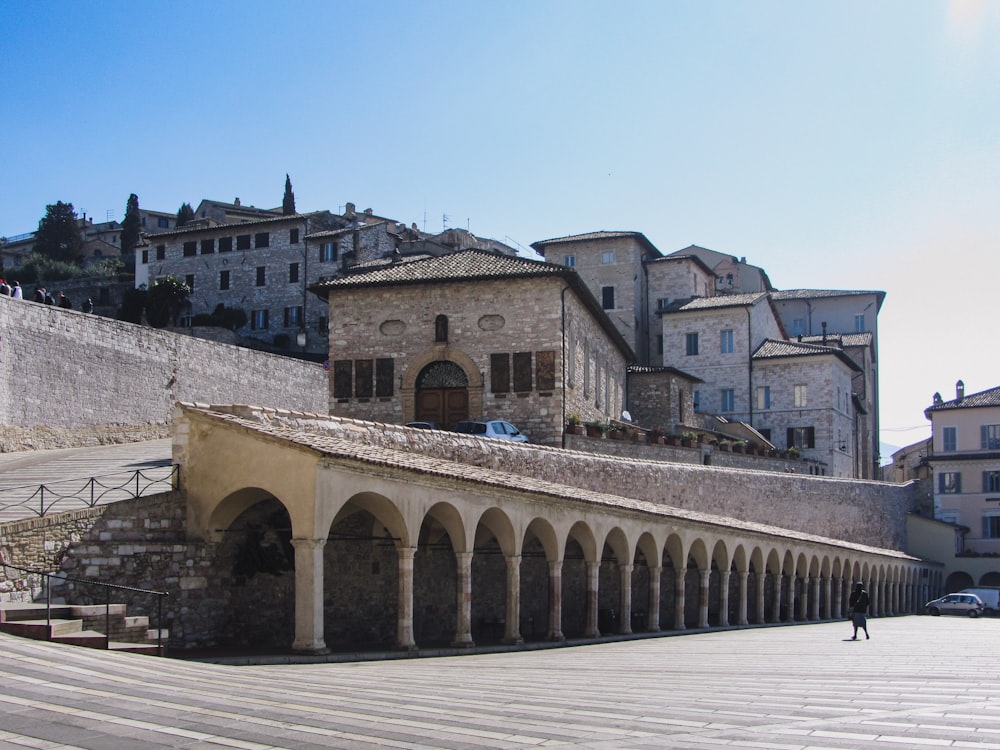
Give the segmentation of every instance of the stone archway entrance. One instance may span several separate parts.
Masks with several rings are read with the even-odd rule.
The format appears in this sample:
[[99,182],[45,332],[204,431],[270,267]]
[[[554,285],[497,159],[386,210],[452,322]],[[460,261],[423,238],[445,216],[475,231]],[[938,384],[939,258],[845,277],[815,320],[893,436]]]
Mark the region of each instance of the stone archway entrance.
[[431,363],[422,369],[416,380],[415,421],[432,421],[447,429],[453,429],[457,421],[469,418],[469,399],[467,375],[461,367],[452,361],[440,360]]

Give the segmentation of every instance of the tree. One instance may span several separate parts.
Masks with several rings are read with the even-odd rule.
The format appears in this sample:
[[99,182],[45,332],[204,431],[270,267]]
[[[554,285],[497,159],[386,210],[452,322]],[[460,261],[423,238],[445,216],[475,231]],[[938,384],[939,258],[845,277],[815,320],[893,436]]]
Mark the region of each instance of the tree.
[[166,276],[149,287],[145,302],[147,320],[153,328],[162,328],[174,322],[185,305],[191,292],[190,287],[183,281],[172,276]]
[[192,221],[195,217],[193,209],[189,203],[185,202],[180,207],[177,213],[176,222],[176,227],[181,227]]
[[293,193],[289,175],[286,172],[286,179],[282,204],[282,215],[291,215],[296,213],[294,193]]
[[76,214],[72,204],[59,201],[55,204],[46,205],[46,215],[40,220],[35,237],[33,251],[50,259],[72,263],[78,262],[82,247],[83,240]]
[[133,192],[128,199],[125,214],[122,224],[121,237],[121,254],[125,255],[132,252],[140,240],[141,224],[141,219],[139,213],[139,205],[137,196]]

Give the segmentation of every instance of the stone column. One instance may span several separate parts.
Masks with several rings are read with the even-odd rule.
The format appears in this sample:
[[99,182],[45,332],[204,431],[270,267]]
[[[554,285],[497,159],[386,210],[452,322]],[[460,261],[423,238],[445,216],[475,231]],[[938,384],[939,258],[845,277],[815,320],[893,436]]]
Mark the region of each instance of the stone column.
[[524,641],[520,631],[520,575],[521,555],[513,555],[505,558],[507,571],[506,603],[505,618],[506,622],[503,643],[508,644],[518,644]]
[[869,611],[869,616],[877,616],[881,613],[881,609],[879,606],[879,600],[880,588],[874,577],[871,581],[868,589],[870,602]]
[[781,621],[780,617],[782,590],[782,581],[783,577],[781,573],[775,574],[775,581],[774,594],[772,600],[772,613],[771,622],[777,623]]
[[757,598],[756,621],[759,625],[766,623],[765,606],[766,597],[765,596],[765,590],[766,572],[756,573],[757,579]]
[[675,611],[675,615],[674,630],[686,630],[685,620],[686,576],[686,568],[675,568],[675,595],[674,599]]
[[586,563],[587,571],[587,591],[586,608],[585,637],[595,638],[600,635],[598,624],[599,584],[599,575],[600,561],[588,562]]
[[749,624],[748,615],[748,591],[749,571],[740,571],[738,582],[739,586],[738,617],[738,625],[744,626]]
[[699,617],[698,628],[709,628],[709,595],[710,591],[709,586],[711,569],[699,569],[700,584],[699,589]]
[[631,621],[632,600],[631,583],[631,579],[634,565],[630,564],[623,564],[619,566],[621,586],[620,599],[620,607],[621,615],[618,630],[618,634],[632,634]]
[[821,617],[828,620],[832,618],[832,612],[831,608],[832,600],[832,578],[828,576],[822,579],[822,598]]
[[415,547],[397,548],[398,565],[397,637],[396,648],[404,650],[412,650],[416,648],[413,632],[413,616],[414,612],[413,589],[414,563]]
[[718,621],[718,625],[724,627],[729,625],[729,586],[731,575],[731,570],[720,571],[720,596]]
[[471,634],[471,565],[473,553],[469,552],[456,552],[457,565],[456,618],[456,632],[452,647],[470,647],[474,645]]
[[843,592],[843,578],[835,578],[834,581],[833,592],[832,615],[833,619],[843,619],[844,615],[842,596]]
[[792,622],[796,621],[795,601],[795,593],[797,578],[794,574],[788,575],[788,585],[786,595],[786,604],[788,616],[788,621]]
[[326,539],[306,539],[299,538],[290,540],[294,548],[295,570],[294,637],[292,650],[319,654],[328,653],[324,638],[324,560],[323,555]]
[[549,620],[547,640],[552,641],[564,641],[565,637],[561,629],[562,613],[562,583],[561,572],[563,560],[557,560],[548,562],[549,570]]
[[650,578],[649,585],[649,614],[647,631],[651,632],[658,632],[660,628],[659,620],[660,616],[661,596],[661,586],[662,566],[649,567],[649,574]]
[[818,621],[820,612],[820,577],[817,576],[810,579],[811,586],[810,609],[809,619],[813,621]]

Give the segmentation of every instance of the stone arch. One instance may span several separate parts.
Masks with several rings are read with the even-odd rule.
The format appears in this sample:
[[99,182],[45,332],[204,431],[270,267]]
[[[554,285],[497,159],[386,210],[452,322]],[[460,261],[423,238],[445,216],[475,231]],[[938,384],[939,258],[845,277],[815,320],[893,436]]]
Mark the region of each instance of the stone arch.
[[484,377],[475,361],[461,349],[445,343],[440,343],[418,355],[412,359],[401,376],[400,385],[400,397],[404,421],[413,421],[416,413],[417,379],[427,366],[436,362],[445,361],[453,363],[463,371],[467,379],[468,409],[468,416],[477,417],[482,415],[483,405]]
[[[530,640],[546,637],[556,640],[561,640],[561,621],[555,624],[551,620],[554,606],[561,612],[562,569],[563,543],[549,519],[534,517],[525,527],[519,547],[521,557],[520,576],[521,580],[520,595],[520,633],[525,639]],[[559,597],[555,597],[555,587],[558,587]]]
[[508,612],[508,601],[507,592],[510,581],[508,562],[520,551],[511,520],[505,512],[494,506],[487,509],[480,515],[473,533],[473,552],[470,575],[471,586],[470,623],[472,639],[476,643],[516,637],[513,631],[507,632]]
[[449,502],[437,502],[426,511],[419,527],[413,565],[413,631],[416,642],[437,645],[446,645],[458,631],[458,614],[459,554],[471,552],[471,541],[467,537],[461,513]]
[[562,621],[560,625],[561,631],[568,637],[581,637],[596,632],[596,618],[592,623],[589,619],[596,614],[596,607],[591,611],[590,566],[600,564],[600,552],[593,529],[584,521],[578,521],[571,526],[566,535],[562,572]]

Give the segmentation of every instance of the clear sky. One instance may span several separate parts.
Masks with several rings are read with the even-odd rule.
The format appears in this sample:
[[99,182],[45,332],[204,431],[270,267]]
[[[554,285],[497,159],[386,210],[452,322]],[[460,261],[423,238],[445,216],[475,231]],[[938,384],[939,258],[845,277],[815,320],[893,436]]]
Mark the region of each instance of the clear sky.
[[991,0],[679,1],[504,0],[322,2],[36,2],[5,0],[0,4],[0,166],[0,235],[34,231],[48,204],[66,200],[96,219],[121,218],[130,192],[148,209],[170,211],[205,198],[279,207],[286,173],[291,175],[298,210],[341,209],[346,201],[433,232],[454,225],[525,248],[533,241],[598,230],[640,230],[665,254],[695,244],[743,257],[766,270],[776,288],[875,289],[888,293],[879,319],[883,442],[900,447],[930,434],[923,412],[936,390],[949,400],[960,377],[968,394],[1000,385],[997,297],[1000,279],[1000,3]]

